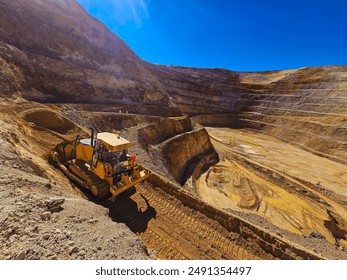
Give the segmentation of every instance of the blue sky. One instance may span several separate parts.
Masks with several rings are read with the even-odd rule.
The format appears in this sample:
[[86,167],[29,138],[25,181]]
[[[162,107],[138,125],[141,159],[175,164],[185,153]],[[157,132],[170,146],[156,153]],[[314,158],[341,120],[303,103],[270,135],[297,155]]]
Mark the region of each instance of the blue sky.
[[292,69],[309,66],[332,65],[347,65],[347,0],[212,0],[77,0],[91,15],[99,19],[128,44],[128,45],[138,56],[147,61],[160,64],[210,68],[224,68],[237,71],[254,71]]

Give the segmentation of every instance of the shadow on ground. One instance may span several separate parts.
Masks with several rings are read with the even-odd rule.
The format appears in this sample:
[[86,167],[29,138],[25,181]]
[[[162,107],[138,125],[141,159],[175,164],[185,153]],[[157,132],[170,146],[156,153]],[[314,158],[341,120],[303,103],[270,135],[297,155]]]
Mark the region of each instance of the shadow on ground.
[[[109,209],[109,216],[114,222],[126,224],[134,233],[142,233],[147,230],[148,224],[151,219],[156,219],[157,215],[157,212],[154,207],[151,206],[148,200],[145,196],[140,193],[138,193],[134,190],[123,193],[115,198],[115,202],[108,199],[97,200],[87,191],[83,190],[83,192],[87,197],[90,200],[97,204]],[[136,201],[134,200],[136,195]],[[141,203],[142,207],[139,206]]]

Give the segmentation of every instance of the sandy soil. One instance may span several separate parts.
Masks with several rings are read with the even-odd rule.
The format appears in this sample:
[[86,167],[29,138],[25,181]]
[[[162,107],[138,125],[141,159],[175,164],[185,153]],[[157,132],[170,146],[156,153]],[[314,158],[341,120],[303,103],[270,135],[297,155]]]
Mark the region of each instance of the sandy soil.
[[197,182],[196,186],[201,197],[213,205],[226,209],[231,209],[249,213],[255,213],[263,217],[273,224],[279,227],[305,236],[318,235],[333,243],[345,245],[347,218],[346,199],[347,167],[343,165],[315,155],[285,143],[275,138],[250,131],[219,128],[220,129],[208,128],[214,145],[222,158],[220,163],[210,168]]

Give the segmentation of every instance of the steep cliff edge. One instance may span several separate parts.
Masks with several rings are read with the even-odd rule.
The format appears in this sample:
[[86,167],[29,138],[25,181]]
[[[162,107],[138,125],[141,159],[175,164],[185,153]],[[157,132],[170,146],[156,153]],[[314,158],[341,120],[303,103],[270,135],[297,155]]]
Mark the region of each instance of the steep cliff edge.
[[144,62],[135,55],[122,40],[110,31],[100,22],[87,14],[79,4],[72,0],[52,1],[31,1],[17,0],[8,2],[1,0],[0,5],[0,42],[2,78],[6,83],[1,89],[1,94],[6,96],[16,93],[25,98],[42,102],[77,103],[108,103],[137,105],[138,104],[170,107],[168,97],[162,87],[144,66]]
[[173,136],[164,138],[164,140],[155,145],[150,145],[148,150],[152,158],[155,159],[159,155],[162,163],[176,181],[182,185],[184,185],[189,178],[193,175],[200,162],[204,162],[205,167],[207,168],[218,161],[218,156],[213,147],[206,131],[201,125],[194,124],[189,131],[179,133],[174,130],[170,130],[175,134]]

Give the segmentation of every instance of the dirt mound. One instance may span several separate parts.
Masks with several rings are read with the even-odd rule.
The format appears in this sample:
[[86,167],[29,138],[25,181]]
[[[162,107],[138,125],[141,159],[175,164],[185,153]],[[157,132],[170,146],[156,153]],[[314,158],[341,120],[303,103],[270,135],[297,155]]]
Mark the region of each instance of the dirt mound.
[[[0,259],[126,259],[149,259],[146,249],[136,236],[130,232],[126,225],[116,224],[109,220],[108,213],[105,209],[90,202],[65,190],[62,186],[55,184],[51,181],[27,172],[23,172],[19,169],[11,167],[3,167],[0,177],[0,190],[2,201],[0,220],[0,241],[2,248],[0,255]],[[56,210],[46,206],[51,203],[60,198],[64,203]]]

